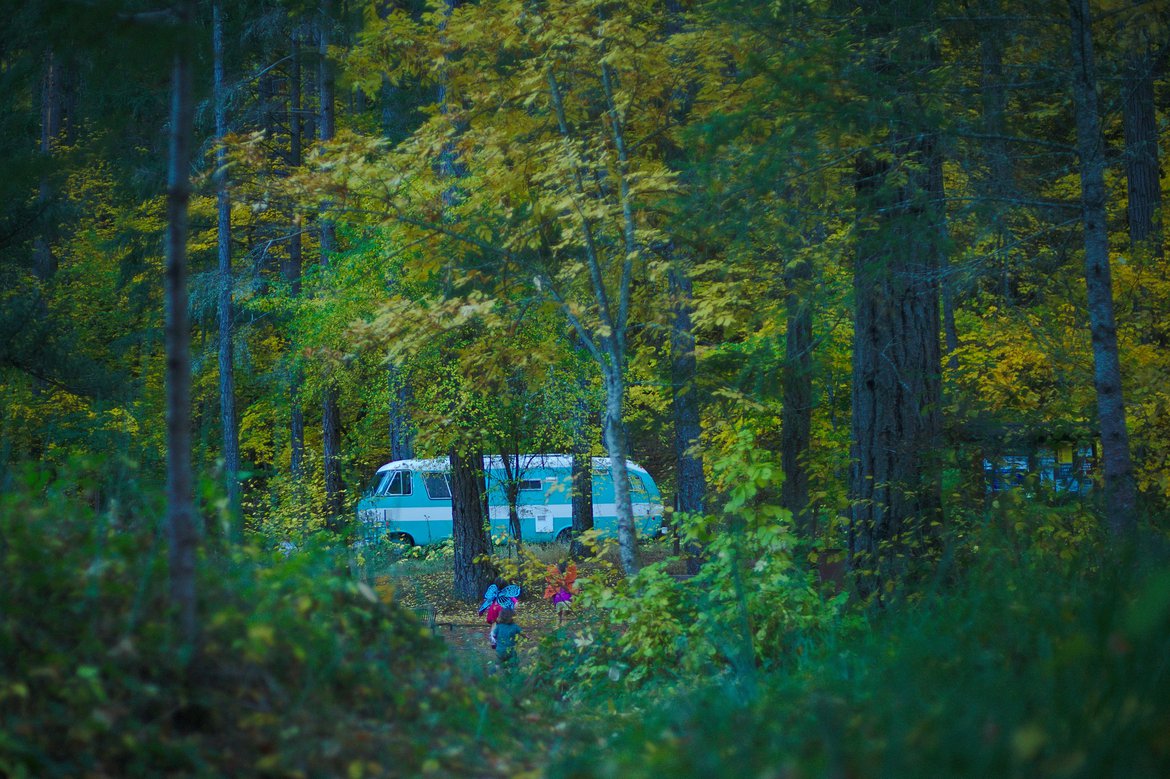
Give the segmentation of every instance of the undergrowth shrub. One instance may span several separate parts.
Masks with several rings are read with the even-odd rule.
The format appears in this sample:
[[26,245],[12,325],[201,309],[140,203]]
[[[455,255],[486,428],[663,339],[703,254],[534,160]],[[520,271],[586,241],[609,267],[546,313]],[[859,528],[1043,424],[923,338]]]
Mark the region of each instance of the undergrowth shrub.
[[[679,515],[676,520],[684,545],[701,544],[704,560],[698,574],[688,579],[670,573],[683,565],[672,557],[644,566],[635,576],[624,578],[605,566],[579,580],[581,592],[574,602],[582,616],[572,634],[555,634],[538,660],[538,673],[558,689],[579,696],[609,695],[646,685],[657,686],[727,675],[750,684],[758,672],[794,667],[838,618],[846,595],[828,597],[821,592],[797,547],[789,513],[763,499],[781,473],[767,452],[746,436],[737,451],[715,463],[716,482],[726,497],[718,515]],[[608,559],[605,541],[598,541],[595,562]]]
[[661,695],[625,694],[614,715],[588,722],[593,740],[581,733],[575,743],[589,746],[556,755],[549,774],[569,777],[840,776],[869,777],[1160,777],[1170,775],[1170,669],[1165,655],[1170,632],[1170,558],[1161,539],[1143,538],[1143,549],[1130,555],[1100,544],[1094,533],[1071,557],[1042,536],[1032,545],[991,525],[971,537],[978,547],[961,572],[934,580],[937,586],[866,617],[864,624],[842,622],[809,650],[801,666],[762,673],[752,688],[724,676]]
[[329,533],[307,539],[298,550],[273,552],[257,545],[205,547],[197,568],[202,636],[197,656],[185,656],[170,612],[162,513],[145,516],[77,499],[86,485],[34,471],[0,500],[0,722],[0,775],[14,777],[159,775],[367,775],[459,771],[513,745],[507,740],[488,741],[486,734],[500,730],[499,705],[448,662],[443,644],[407,610],[348,574],[346,552],[332,545]]

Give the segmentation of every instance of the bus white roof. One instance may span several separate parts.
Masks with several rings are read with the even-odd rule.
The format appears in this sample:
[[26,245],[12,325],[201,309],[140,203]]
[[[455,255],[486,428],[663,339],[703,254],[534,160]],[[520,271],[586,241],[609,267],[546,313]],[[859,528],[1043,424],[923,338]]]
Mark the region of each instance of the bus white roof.
[[[398,460],[387,463],[377,469],[379,473],[394,470],[446,472],[450,470],[449,460],[446,456],[437,458],[422,458]],[[571,468],[573,456],[565,454],[525,455],[520,455],[521,470],[536,468]],[[611,459],[607,457],[592,457],[592,467],[596,470],[606,470],[610,468]],[[488,454],[485,458],[485,464],[488,469],[502,468],[502,456]],[[645,468],[632,461],[627,459],[627,468],[642,473],[648,473]]]

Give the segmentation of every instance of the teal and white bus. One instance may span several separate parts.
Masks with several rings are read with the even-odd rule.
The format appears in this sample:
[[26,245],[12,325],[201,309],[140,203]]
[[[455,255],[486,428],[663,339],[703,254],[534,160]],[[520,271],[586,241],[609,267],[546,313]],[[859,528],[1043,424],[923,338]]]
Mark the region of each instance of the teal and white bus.
[[[357,503],[357,516],[367,540],[387,538],[412,545],[436,544],[452,536],[451,493],[449,483],[450,464],[447,458],[397,460],[381,466]],[[524,541],[568,541],[571,531],[571,455],[523,455],[518,459],[520,480],[517,504]],[[654,479],[643,467],[627,460],[635,525],[641,537],[653,537],[661,531],[663,512],[662,499]],[[604,532],[616,532],[616,506],[609,458],[597,457],[592,458],[592,486],[594,527]],[[508,533],[508,504],[504,493],[505,471],[500,456],[485,457],[485,475],[492,534]]]

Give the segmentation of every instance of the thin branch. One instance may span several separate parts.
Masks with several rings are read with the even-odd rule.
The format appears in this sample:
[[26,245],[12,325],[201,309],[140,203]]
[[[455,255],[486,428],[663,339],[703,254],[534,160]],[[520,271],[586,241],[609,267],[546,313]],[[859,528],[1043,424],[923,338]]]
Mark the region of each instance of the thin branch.
[[[601,271],[601,266],[590,222],[578,201],[574,199],[574,205],[581,219],[587,262],[589,266],[591,278],[599,304],[599,313],[603,326],[610,328],[610,338],[618,337],[618,329],[614,323],[608,296]],[[547,77],[560,132],[566,143],[570,140],[570,136],[560,87],[551,65],[547,70]],[[584,182],[579,166],[574,168],[574,176],[578,194],[582,197],[586,197]]]
[[619,163],[618,167],[619,187],[624,223],[625,256],[623,260],[619,293],[619,311],[617,327],[614,334],[619,340],[619,344],[624,345],[626,324],[628,320],[633,259],[637,252],[636,237],[628,179],[629,163],[624,140],[624,136],[614,96],[612,80],[609,66],[603,61],[601,67],[602,82],[606,96],[610,121]]

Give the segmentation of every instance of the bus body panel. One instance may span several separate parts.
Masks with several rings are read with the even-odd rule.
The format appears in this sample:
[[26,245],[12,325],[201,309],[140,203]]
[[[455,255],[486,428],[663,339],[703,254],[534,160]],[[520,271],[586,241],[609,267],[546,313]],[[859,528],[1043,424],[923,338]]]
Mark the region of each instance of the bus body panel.
[[[436,543],[452,537],[450,490],[446,478],[450,469],[446,457],[426,460],[405,460],[388,463],[379,469],[356,509],[366,537],[372,539],[388,536],[418,544]],[[521,484],[517,497],[517,512],[520,518],[521,536],[526,541],[554,541],[561,532],[572,528],[571,457],[566,455],[520,457]],[[628,460],[634,518],[639,535],[654,536],[660,531],[663,510],[661,497],[653,479],[645,469]],[[594,527],[604,532],[616,532],[616,506],[608,458],[593,458],[593,501]],[[505,471],[499,457],[485,457],[485,471],[492,536],[509,534],[508,507],[504,489]]]

